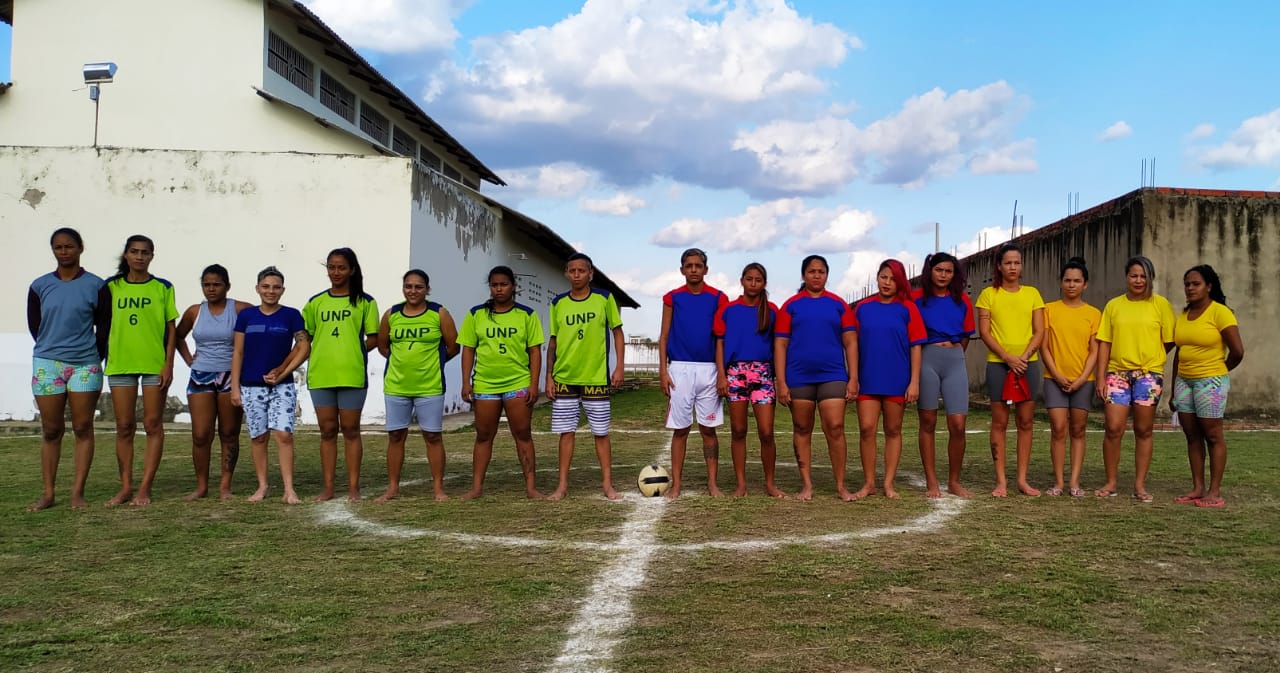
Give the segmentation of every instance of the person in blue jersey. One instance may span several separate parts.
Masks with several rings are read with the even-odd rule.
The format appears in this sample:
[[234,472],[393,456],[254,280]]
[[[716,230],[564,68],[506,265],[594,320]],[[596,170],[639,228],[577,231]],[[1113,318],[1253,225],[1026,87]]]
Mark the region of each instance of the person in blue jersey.
[[524,477],[526,494],[531,499],[544,499],[536,487],[536,463],[531,431],[532,409],[539,395],[538,383],[542,367],[541,347],[544,340],[542,323],[532,308],[516,302],[516,275],[510,267],[499,265],[488,273],[489,300],[471,308],[463,320],[457,339],[462,355],[461,398],[473,406],[476,434],[473,450],[473,479],[471,489],[461,497],[465,500],[480,497],[484,491],[484,482],[501,416],[505,413]]
[[302,315],[297,309],[279,304],[285,290],[283,274],[272,265],[259,272],[255,289],[261,300],[260,306],[246,308],[238,314],[234,330],[231,382],[232,403],[243,409],[251,441],[251,452],[258,483],[257,490],[247,499],[252,502],[262,501],[268,493],[268,442],[275,438],[284,489],[281,501],[290,505],[300,504],[293,482],[294,450],[293,432],[298,404],[294,373],[309,357],[311,340]]
[[427,300],[430,290],[430,278],[422,269],[412,269],[403,276],[402,287],[404,302],[395,305],[382,316],[378,334],[378,350],[387,360],[384,382],[384,393],[386,407],[388,490],[375,501],[385,502],[398,496],[406,442],[411,421],[416,417],[425,441],[436,501],[448,500],[443,487],[445,455],[442,439],[445,383],[444,364],[458,354],[457,331],[450,313],[440,304]]
[[855,399],[858,391],[858,351],[852,308],[840,297],[826,290],[829,267],[825,258],[819,255],[810,255],[802,261],[802,285],[797,293],[786,301],[779,310],[775,330],[774,361],[778,402],[789,406],[793,417],[793,442],[803,487],[796,497],[811,501],[813,489],[811,474],[811,443],[816,410],[827,443],[837,495],[846,502],[855,499],[845,486],[847,450],[844,421],[847,404]]
[[[120,258],[117,273],[105,285],[111,297],[111,316],[105,372],[110,388],[116,423],[116,453],[121,483],[120,490],[105,505],[114,506],[127,502],[135,506],[150,505],[152,485],[162,459],[164,440],[163,414],[168,387],[172,381],[176,342],[175,320],[178,316],[172,283],[151,274],[149,268],[154,258],[154,242],[144,235],[133,235],[128,238]],[[143,424],[146,437],[142,477],[137,493],[133,491],[132,472],[137,421],[135,410],[140,386],[143,400]]]
[[940,397],[946,415],[948,471],[948,492],[959,497],[971,497],[972,493],[963,487],[960,481],[966,449],[966,428],[969,394],[965,352],[976,328],[974,308],[966,292],[967,284],[965,270],[954,256],[942,251],[925,257],[922,288],[912,295],[924,322],[927,335],[921,355],[920,394],[917,404],[919,420],[919,449],[926,480],[926,497],[937,498],[942,495],[935,467],[935,435]]
[[690,431],[696,419],[701,436],[708,481],[708,491],[714,498],[724,495],[717,486],[719,449],[716,428],[723,423],[722,400],[717,391],[716,351],[713,324],[716,313],[728,303],[726,294],[704,282],[708,270],[706,253],[692,247],[682,253],[680,270],[686,283],[664,295],[659,344],[659,373],[662,390],[669,399],[666,427],[672,430],[671,453],[672,457],[671,486],[665,497],[675,498],[681,494],[683,465]]
[[765,480],[765,491],[770,497],[783,498],[787,496],[775,485],[776,447],[774,433],[774,421],[776,397],[773,363],[773,331],[778,309],[768,300],[766,268],[759,263],[753,262],[746,265],[741,275],[742,296],[719,310],[714,321],[719,394],[728,398],[731,435],[731,454],[737,485],[733,495],[738,498],[746,495],[746,442],[748,430],[748,414],[754,412],[760,444],[760,454]]
[[360,472],[363,453],[360,420],[367,393],[368,350],[376,349],[379,313],[376,301],[363,291],[363,274],[356,253],[349,248],[338,248],[329,253],[325,266],[332,288],[314,296],[304,305],[302,312],[311,341],[311,353],[307,370],[307,383],[320,429],[320,449],[324,488],[315,500],[326,501],[334,498],[335,490],[338,433],[342,433],[348,485],[348,501],[360,500]]
[[[186,499],[191,501],[208,495],[213,436],[216,432],[221,445],[220,498],[231,498],[232,479],[240,451],[239,443],[243,411],[231,402],[231,370],[236,319],[239,312],[252,305],[228,298],[230,283],[228,270],[218,263],[205,268],[201,275],[201,287],[206,301],[191,306],[184,312],[177,326],[177,351],[191,371],[187,388],[188,405],[191,417],[192,455],[196,478],[196,488]],[[189,334],[196,346],[193,352],[185,341]]]
[[864,486],[853,494],[856,500],[876,493],[875,478],[877,451],[877,426],[882,415],[885,446],[883,490],[886,498],[899,498],[894,483],[902,449],[902,423],[906,404],[915,402],[919,394],[919,376],[921,365],[921,348],[927,336],[923,321],[911,297],[910,284],[902,263],[894,258],[880,263],[877,274],[878,293],[859,302],[853,309],[858,343],[858,382],[857,410],[860,428],[860,454],[864,475]]
[[65,411],[70,407],[74,437],[74,476],[70,505],[77,510],[86,507],[84,491],[95,450],[93,420],[103,381],[102,361],[109,327],[110,297],[104,291],[104,280],[81,267],[80,259],[85,247],[81,236],[75,229],[63,227],[52,232],[50,244],[56,263],[55,270],[34,280],[28,291],[27,315],[29,331],[35,341],[32,363],[32,389],[40,415],[42,428],[41,465],[43,492],[39,499],[26,508],[31,511],[43,510],[55,505],[55,485],[65,427]]

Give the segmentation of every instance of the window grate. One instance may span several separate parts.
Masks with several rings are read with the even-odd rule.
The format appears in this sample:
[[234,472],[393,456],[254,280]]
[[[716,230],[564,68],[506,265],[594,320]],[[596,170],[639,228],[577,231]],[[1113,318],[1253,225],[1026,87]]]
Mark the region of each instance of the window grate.
[[353,124],[356,122],[356,98],[354,93],[345,87],[327,72],[322,70],[320,80],[320,101],[324,106],[340,115],[344,119]]
[[359,125],[361,130],[384,146],[390,146],[390,126],[388,118],[362,100],[360,107],[360,120]]
[[314,79],[314,64],[299,51],[274,32],[270,32],[268,42],[268,67],[308,94],[312,96]]
[[393,133],[393,137],[392,148],[395,152],[408,157],[414,157],[416,153],[416,143],[412,136],[401,128],[395,127]]
[[440,157],[433,152],[424,144],[420,148],[420,153],[419,158],[421,162],[429,168],[438,172],[441,171],[443,163]]

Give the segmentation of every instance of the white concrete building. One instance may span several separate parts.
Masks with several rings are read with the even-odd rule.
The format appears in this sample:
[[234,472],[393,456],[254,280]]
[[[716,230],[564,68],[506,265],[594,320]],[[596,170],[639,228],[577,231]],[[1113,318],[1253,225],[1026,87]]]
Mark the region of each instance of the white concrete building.
[[[25,323],[26,283],[53,268],[47,237],[58,226],[76,227],[86,239],[85,267],[104,277],[111,274],[126,236],[142,232],[157,241],[152,272],[175,283],[180,310],[201,299],[197,277],[203,267],[217,261],[231,270],[233,297],[256,301],[251,288],[258,269],[274,264],[286,274],[286,304],[298,306],[328,285],[323,266],[328,249],[349,245],[360,255],[368,290],[384,309],[399,301],[402,272],[420,266],[432,276],[432,297],[459,317],[486,298],[485,276],[491,265],[508,264],[521,276],[520,300],[544,312],[551,296],[568,288],[560,269],[573,248],[549,228],[479,193],[481,183],[503,184],[500,178],[300,3],[277,0],[115,0],[109,4],[73,0],[0,0],[0,19],[13,25],[12,85],[0,87],[0,230],[13,255],[7,275],[15,286],[0,302],[0,418],[31,418],[36,410],[28,388],[31,342]],[[105,61],[119,65],[113,82],[102,84],[97,105],[90,100],[80,71],[84,64]],[[381,357],[371,353],[368,423],[382,418]],[[449,368],[450,411],[459,410],[457,361]],[[600,272],[595,283],[616,292],[621,307],[638,305]],[[185,370],[170,391],[181,396]],[[314,419],[304,394],[304,420]]]

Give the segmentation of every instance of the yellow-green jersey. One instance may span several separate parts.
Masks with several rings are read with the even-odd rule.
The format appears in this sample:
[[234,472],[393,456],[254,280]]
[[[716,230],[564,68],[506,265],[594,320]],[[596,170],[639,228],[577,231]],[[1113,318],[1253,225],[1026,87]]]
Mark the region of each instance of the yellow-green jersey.
[[409,316],[404,314],[404,304],[397,304],[390,309],[387,317],[389,332],[389,351],[384,381],[384,394],[401,397],[425,397],[442,395],[446,389],[443,373],[443,366],[447,358],[446,346],[441,331],[441,305],[434,302],[427,302],[425,311],[419,315]]
[[555,340],[555,363],[552,375],[555,382],[568,385],[582,385],[601,386],[609,384],[608,365],[609,336],[612,329],[621,327],[622,323],[616,301],[608,291],[592,287],[587,297],[575,300],[568,292],[555,296],[550,305],[550,337]]
[[540,346],[545,341],[540,319],[530,307],[517,303],[507,311],[497,312],[484,305],[473,307],[464,318],[457,340],[460,345],[472,348],[475,352],[473,387],[475,394],[501,394],[531,386],[529,348]]
[[108,352],[105,370],[106,375],[131,374],[155,375],[163,371],[166,359],[165,337],[168,323],[178,318],[173,286],[166,280],[152,276],[146,281],[139,283],[128,282],[124,277],[116,277],[105,283],[111,295],[111,317],[108,341]]
[[309,299],[302,311],[306,331],[312,336],[312,347],[307,369],[307,386],[313,389],[346,387],[367,388],[367,373],[368,353],[366,347],[366,337],[377,333],[380,316],[376,302],[371,296],[364,293],[353,306],[349,296],[336,296],[325,290]]

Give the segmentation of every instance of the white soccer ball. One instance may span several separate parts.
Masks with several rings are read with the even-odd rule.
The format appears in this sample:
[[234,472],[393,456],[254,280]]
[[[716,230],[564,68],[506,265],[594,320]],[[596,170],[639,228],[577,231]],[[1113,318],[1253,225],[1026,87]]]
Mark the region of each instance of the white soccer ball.
[[650,464],[641,470],[638,477],[638,485],[640,493],[647,497],[655,497],[663,495],[670,488],[671,480],[668,472],[663,466],[656,464]]

